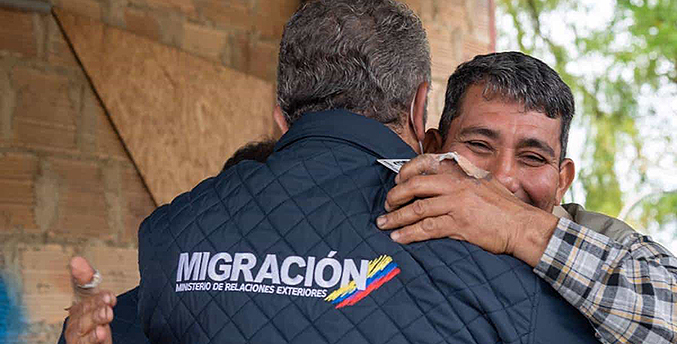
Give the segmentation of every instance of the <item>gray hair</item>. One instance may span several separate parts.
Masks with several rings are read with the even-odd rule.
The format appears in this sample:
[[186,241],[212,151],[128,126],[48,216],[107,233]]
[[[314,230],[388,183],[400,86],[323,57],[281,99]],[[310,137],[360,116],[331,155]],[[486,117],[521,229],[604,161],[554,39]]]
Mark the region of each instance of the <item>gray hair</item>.
[[391,0],[316,0],[307,2],[294,14],[285,27],[280,47],[278,71],[278,102],[289,124],[293,124],[303,113],[342,108],[374,119],[382,123],[399,125],[403,113],[408,114],[418,86],[422,82],[430,82],[431,68],[430,48],[420,19],[404,5]]
[[561,146],[560,163],[566,156],[569,129],[575,112],[574,98],[570,89],[561,79],[557,73],[546,64],[537,59],[519,52],[502,52],[476,56],[471,60],[460,65],[448,80],[443,113],[439,125],[439,130],[445,141],[452,120],[459,116],[465,94],[468,88],[474,85],[484,85],[484,97],[500,96],[510,101],[518,102],[524,105],[526,111],[536,111],[544,113],[551,118],[561,118],[560,142]]

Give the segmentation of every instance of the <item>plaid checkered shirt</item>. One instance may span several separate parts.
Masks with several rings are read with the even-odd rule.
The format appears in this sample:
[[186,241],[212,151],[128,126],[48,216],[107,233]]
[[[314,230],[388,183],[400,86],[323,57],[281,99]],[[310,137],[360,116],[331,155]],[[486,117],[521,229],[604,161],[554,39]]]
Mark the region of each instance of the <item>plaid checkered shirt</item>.
[[598,339],[603,343],[677,343],[677,258],[659,244],[639,233],[633,233],[620,241],[616,241],[561,217],[541,260],[533,271],[547,281],[569,302],[591,321],[596,330]]

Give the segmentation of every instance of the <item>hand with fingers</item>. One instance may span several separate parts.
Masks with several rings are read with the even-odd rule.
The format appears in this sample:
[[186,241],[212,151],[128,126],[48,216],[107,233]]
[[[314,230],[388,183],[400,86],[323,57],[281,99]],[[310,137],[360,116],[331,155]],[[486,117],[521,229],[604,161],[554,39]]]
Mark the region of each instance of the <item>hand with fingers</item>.
[[115,296],[111,291],[99,290],[95,276],[96,271],[87,260],[81,257],[74,257],[70,263],[71,274],[76,302],[68,309],[69,315],[66,325],[64,336],[67,344],[91,344],[95,343],[112,344],[112,340],[110,324],[113,319],[113,308],[117,301]]
[[[395,180],[397,185],[388,193],[385,206],[387,213],[377,219],[377,226],[383,230],[396,230],[391,233],[391,238],[401,244],[446,237],[469,242],[495,254],[511,254],[532,266],[537,264],[545,249],[558,220],[555,216],[522,201],[516,197],[490,174],[484,174],[485,178],[475,178],[466,172],[477,167],[464,165],[462,169],[458,162],[451,160],[440,161],[436,155],[425,154],[417,157],[403,166]],[[462,160],[462,164],[471,164],[466,160]]]

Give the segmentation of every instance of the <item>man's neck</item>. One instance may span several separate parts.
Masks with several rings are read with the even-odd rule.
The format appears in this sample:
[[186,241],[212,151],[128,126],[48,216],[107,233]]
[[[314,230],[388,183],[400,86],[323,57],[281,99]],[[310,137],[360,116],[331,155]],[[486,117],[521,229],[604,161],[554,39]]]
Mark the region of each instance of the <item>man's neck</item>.
[[385,125],[373,119],[341,109],[304,114],[280,139],[276,146],[276,152],[303,137],[314,136],[332,137],[350,141],[371,151],[382,158],[413,158],[420,149],[412,148],[418,145],[416,141],[412,140],[413,136],[405,131]]
[[404,125],[385,125],[389,128],[394,132],[408,145],[418,154],[424,154],[421,150],[419,142],[416,137],[408,120]]

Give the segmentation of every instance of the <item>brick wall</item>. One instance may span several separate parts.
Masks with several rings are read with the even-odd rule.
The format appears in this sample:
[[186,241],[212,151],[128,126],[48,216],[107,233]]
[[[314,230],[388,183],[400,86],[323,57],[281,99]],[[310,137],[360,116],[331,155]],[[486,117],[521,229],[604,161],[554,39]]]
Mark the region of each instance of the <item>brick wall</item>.
[[109,25],[126,30],[162,43],[194,54],[208,60],[268,81],[274,81],[276,76],[277,51],[284,24],[299,5],[300,0],[57,0],[52,0],[55,6],[73,13],[100,20]]
[[136,259],[136,229],[142,220],[155,206],[140,177],[54,19],[51,15],[13,12],[0,9],[0,263],[18,285],[30,320],[26,340],[30,343],[54,343],[71,300],[71,289],[67,266],[70,256],[82,254],[93,260],[106,276],[106,286],[118,292],[124,291],[138,282]]
[[[56,6],[78,14],[102,20],[106,24],[121,28],[183,50],[233,69],[273,82],[276,76],[277,50],[284,23],[299,5],[299,0],[62,0],[53,0]],[[402,0],[420,16],[428,33],[433,57],[433,90],[430,101],[428,127],[436,127],[443,107],[443,96],[446,85],[446,80],[458,64],[476,55],[493,51],[494,47],[494,7],[493,0]]]
[[[155,206],[140,176],[77,60],[52,15],[13,12],[0,9],[0,267],[8,271],[23,292],[23,300],[28,310],[30,323],[26,338],[28,343],[54,343],[71,297],[67,263],[72,255],[81,254],[92,260],[105,276],[105,286],[119,293],[138,283],[136,260],[136,231],[140,222]],[[299,0],[51,0],[56,7],[125,30],[269,82],[274,82],[278,44],[284,23],[298,5]],[[433,89],[429,110],[429,126],[436,126],[442,107],[446,79],[458,63],[473,56],[493,50],[491,0],[405,0],[422,18],[431,42],[433,57]]]
[[402,0],[419,15],[425,27],[431,47],[432,61],[432,90],[429,98],[427,127],[437,127],[444,103],[444,95],[447,80],[458,64],[470,59],[476,55],[494,51],[493,22],[494,7],[493,0]]
[[168,203],[179,194],[191,189],[202,180],[219,172],[225,159],[247,142],[273,135],[274,122],[271,116],[275,100],[274,84],[224,66],[216,64],[186,52],[70,12],[54,9],[55,15],[97,92],[156,203],[161,204]]

